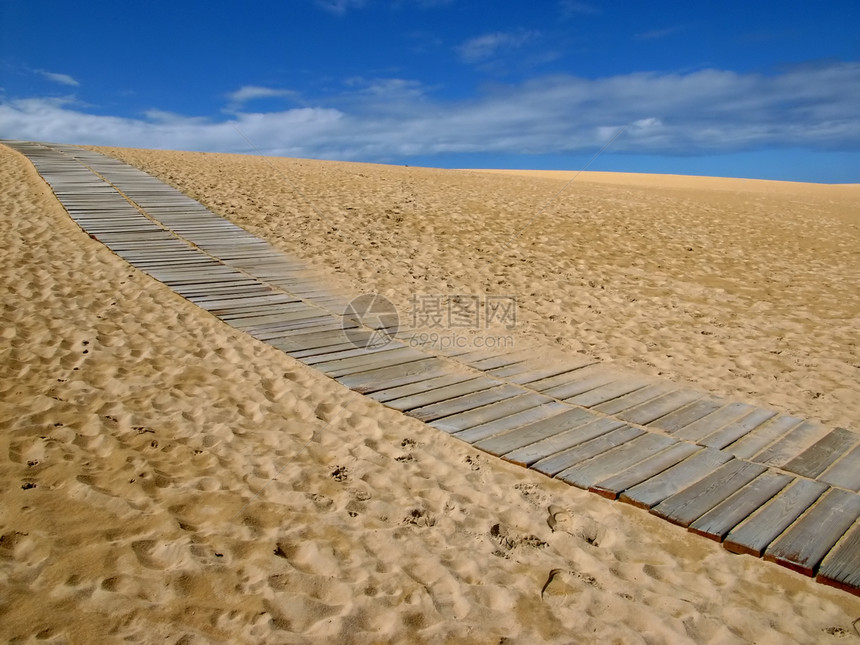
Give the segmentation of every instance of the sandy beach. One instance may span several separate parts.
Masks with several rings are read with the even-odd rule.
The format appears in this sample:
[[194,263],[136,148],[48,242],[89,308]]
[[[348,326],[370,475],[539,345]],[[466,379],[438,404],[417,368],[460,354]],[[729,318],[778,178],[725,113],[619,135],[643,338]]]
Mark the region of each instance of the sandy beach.
[[[851,642],[860,637],[852,623],[860,617],[860,599],[752,557],[740,556],[640,511],[490,457],[441,432],[361,396],[268,346],[236,331],[125,263],[75,226],[25,157],[0,145],[0,272],[4,289],[0,316],[0,639],[12,642],[302,643],[455,642],[772,643]],[[584,174],[560,192],[573,173],[458,171],[214,154],[118,149],[98,149],[144,169],[319,270],[333,284],[358,293],[381,292],[406,313],[415,294],[511,295],[517,299],[516,342],[591,356],[643,374],[659,375],[719,395],[854,429],[860,427],[860,208],[860,187],[684,177]]]

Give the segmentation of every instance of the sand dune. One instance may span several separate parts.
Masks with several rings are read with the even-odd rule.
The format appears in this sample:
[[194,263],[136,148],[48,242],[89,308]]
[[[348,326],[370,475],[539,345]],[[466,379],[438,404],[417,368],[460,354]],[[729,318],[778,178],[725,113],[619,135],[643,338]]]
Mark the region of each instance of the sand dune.
[[412,294],[469,294],[514,295],[519,303],[516,339],[583,353],[645,373],[664,376],[724,396],[837,425],[858,428],[860,421],[860,186],[831,186],[770,181],[586,172],[559,194],[574,173],[526,171],[469,172],[197,153],[107,150],[193,195],[209,207],[329,273],[331,281],[361,292],[380,292],[392,299],[402,313],[410,311]]
[[[282,354],[231,329],[121,261],[74,226],[24,157],[0,146],[0,269],[4,291],[0,316],[0,637],[19,642],[501,642],[846,642],[860,613],[860,600],[754,558],[736,556],[651,516],[477,453],[465,444],[359,396]],[[817,238],[805,238],[803,220],[821,203],[717,193],[709,196],[582,184],[577,196],[517,237],[524,215],[558,186],[558,180],[227,156],[115,151],[201,199],[205,204],[315,263],[338,283],[383,291],[402,306],[418,286],[427,292],[514,292],[522,298],[520,339],[554,342],[626,364],[840,422],[856,421],[856,293],[847,287],[858,265],[847,201],[839,196],[817,222]],[[731,226],[719,204],[736,204]]]

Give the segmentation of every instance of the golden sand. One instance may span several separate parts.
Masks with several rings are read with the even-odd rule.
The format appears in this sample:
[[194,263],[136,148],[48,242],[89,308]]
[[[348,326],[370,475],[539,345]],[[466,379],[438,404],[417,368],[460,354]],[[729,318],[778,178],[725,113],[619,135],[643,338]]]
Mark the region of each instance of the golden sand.
[[[504,637],[516,642],[844,642],[860,612],[860,599],[753,558],[731,555],[718,545],[643,513],[470,450],[468,445],[351,392],[283,354],[230,328],[124,263],[74,225],[24,157],[0,145],[0,271],[4,292],[0,313],[0,639],[27,642],[498,642]],[[710,188],[577,182],[538,217],[533,213],[565,179],[183,153],[115,150],[116,155],[141,166],[289,252],[311,260],[337,284],[385,293],[405,310],[412,293],[514,293],[520,300],[519,340],[559,345],[716,392],[855,427],[858,418],[856,334],[858,249],[854,189],[808,192],[746,190],[732,186]]]

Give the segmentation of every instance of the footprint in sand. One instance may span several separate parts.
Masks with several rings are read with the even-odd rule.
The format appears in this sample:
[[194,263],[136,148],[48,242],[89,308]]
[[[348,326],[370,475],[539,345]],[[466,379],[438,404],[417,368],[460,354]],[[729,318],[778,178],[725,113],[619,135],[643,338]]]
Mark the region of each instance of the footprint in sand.
[[570,597],[580,594],[584,590],[584,586],[592,587],[599,590],[603,589],[594,576],[573,570],[553,569],[550,573],[546,582],[541,590],[541,599],[551,604],[565,604]]
[[562,531],[580,539],[592,546],[598,547],[605,542],[606,530],[599,524],[590,518],[585,516],[575,515],[566,509],[556,505],[552,505],[548,507],[549,516],[547,522],[553,532]]

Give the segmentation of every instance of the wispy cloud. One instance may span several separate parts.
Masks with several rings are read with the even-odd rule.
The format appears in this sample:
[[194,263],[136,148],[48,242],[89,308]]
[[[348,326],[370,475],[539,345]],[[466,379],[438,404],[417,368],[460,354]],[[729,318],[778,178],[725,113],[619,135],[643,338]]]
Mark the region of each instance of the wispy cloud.
[[469,39],[456,48],[460,56],[466,63],[480,63],[489,59],[501,51],[509,51],[520,47],[537,35],[535,31],[520,30],[513,32],[497,32],[485,34]]
[[78,86],[81,84],[70,75],[42,70],[36,70],[36,72],[48,80],[52,81],[52,82],[68,86]]
[[651,30],[635,34],[635,38],[639,40],[652,40],[665,38],[685,30],[687,26],[681,25],[677,25],[659,29]]
[[600,13],[599,9],[590,3],[579,0],[560,0],[559,7],[563,18],[571,18],[575,16],[591,15],[595,15]]
[[297,93],[290,90],[251,85],[246,85],[226,95],[229,101],[228,110],[233,111],[240,109],[248,102],[260,99],[271,98],[297,98]]
[[316,0],[316,4],[322,9],[334,15],[340,16],[345,15],[349,10],[360,8],[367,4],[367,0]]
[[20,138],[100,145],[238,152],[254,152],[236,131],[237,127],[266,154],[375,161],[405,160],[410,157],[460,153],[559,154],[592,150],[604,144],[624,124],[628,129],[613,145],[613,151],[637,154],[692,155],[792,147],[825,150],[860,150],[860,63],[825,63],[787,68],[774,75],[747,74],[711,69],[682,74],[640,73],[592,79],[564,75],[543,77],[519,84],[495,86],[476,99],[457,101],[434,99],[432,90],[405,79],[354,79],[340,95],[308,107],[261,113],[237,112],[218,118],[150,111],[142,119],[90,114],[79,104],[43,97],[0,102],[0,138]]

